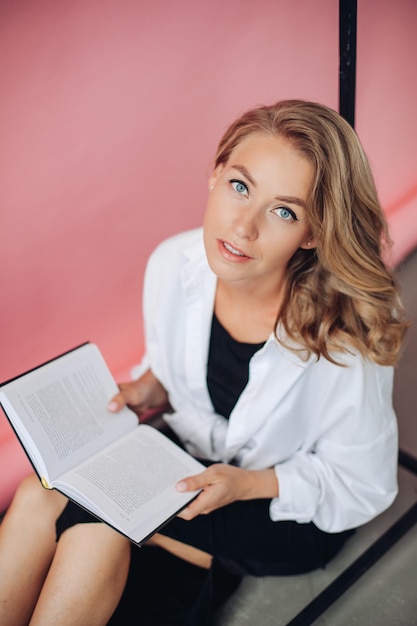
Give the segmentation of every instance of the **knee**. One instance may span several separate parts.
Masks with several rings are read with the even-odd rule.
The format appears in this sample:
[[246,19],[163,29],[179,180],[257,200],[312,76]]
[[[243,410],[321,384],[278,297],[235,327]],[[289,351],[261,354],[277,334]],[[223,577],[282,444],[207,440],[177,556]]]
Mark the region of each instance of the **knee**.
[[24,510],[26,513],[33,514],[41,510],[44,515],[50,509],[55,516],[59,510],[65,506],[66,498],[57,492],[52,490],[48,490],[43,487],[35,473],[23,479],[16,491],[13,501],[13,507]]
[[45,498],[44,489],[35,475],[29,475],[22,480],[16,491],[14,498],[14,504],[21,505],[25,505],[25,503],[32,506],[42,502]]

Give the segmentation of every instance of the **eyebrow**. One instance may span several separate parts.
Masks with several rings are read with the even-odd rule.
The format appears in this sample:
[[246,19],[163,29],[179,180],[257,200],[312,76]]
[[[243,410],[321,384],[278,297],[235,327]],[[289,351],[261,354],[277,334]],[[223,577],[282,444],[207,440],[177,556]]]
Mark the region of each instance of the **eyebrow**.
[[[291,196],[276,196],[276,199],[279,201],[297,205],[301,207],[306,210],[307,208],[305,201],[297,197]],[[231,165],[232,168],[237,170],[251,183],[253,187],[257,188],[257,184],[246,167],[242,165],[237,164],[235,165]]]
[[257,184],[246,167],[242,165],[235,165],[230,166],[234,169],[238,170],[242,175],[246,177],[247,180],[251,183],[253,187],[257,188]]

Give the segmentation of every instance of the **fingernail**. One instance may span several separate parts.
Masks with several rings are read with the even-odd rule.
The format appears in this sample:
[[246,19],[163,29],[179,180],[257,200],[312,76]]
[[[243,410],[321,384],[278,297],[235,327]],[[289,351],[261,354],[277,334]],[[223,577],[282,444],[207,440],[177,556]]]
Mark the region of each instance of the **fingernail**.
[[183,481],[181,481],[176,484],[176,489],[181,492],[183,492],[187,490],[187,484]]
[[116,411],[118,408],[118,403],[114,401],[112,401],[107,405],[107,409],[110,411]]

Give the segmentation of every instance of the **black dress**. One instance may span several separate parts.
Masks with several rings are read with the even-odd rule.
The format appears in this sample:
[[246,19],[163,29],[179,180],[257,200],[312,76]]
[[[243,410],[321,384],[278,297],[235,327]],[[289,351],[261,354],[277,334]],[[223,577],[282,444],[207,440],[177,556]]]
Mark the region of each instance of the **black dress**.
[[[128,583],[118,608],[109,623],[112,626],[129,626],[137,623],[143,626],[207,626],[212,623],[214,612],[237,588],[243,576],[248,574],[257,576],[301,574],[324,566],[340,549],[353,531],[333,534],[323,532],[312,523],[300,524],[294,521],[273,522],[269,515],[269,499],[239,501],[190,521],[175,518],[159,532],[214,555],[212,567],[208,571],[192,565],[154,546],[133,547]],[[235,341],[213,316],[207,372],[207,383],[214,410],[227,418],[248,381],[250,357],[264,344],[250,344]],[[70,502],[57,522],[57,538],[67,528],[77,523],[98,521]]]

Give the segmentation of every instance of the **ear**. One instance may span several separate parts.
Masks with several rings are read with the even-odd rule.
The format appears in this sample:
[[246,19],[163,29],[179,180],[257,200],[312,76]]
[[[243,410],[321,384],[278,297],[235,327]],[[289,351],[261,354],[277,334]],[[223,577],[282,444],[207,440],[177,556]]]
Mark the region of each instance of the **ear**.
[[300,249],[311,250],[315,248],[316,248],[316,241],[314,236],[310,236],[304,243],[300,245]]
[[215,186],[217,181],[220,174],[224,168],[224,164],[219,164],[213,171],[208,180],[208,183],[209,191],[212,191]]

